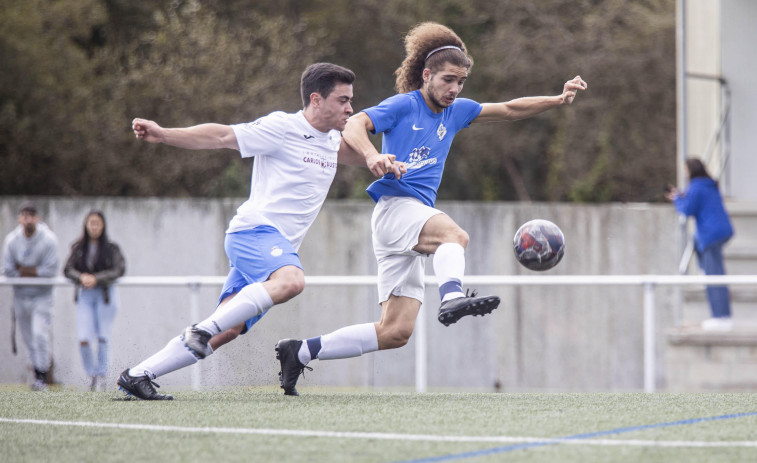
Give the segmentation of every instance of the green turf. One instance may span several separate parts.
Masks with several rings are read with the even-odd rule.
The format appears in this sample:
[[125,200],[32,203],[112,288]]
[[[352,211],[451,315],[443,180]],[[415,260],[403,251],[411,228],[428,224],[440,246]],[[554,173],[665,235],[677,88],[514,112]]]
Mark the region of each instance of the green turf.
[[[0,418],[109,423],[123,423],[196,428],[242,428],[448,436],[500,436],[554,438],[642,425],[757,411],[757,396],[749,394],[541,393],[516,394],[335,392],[304,389],[301,397],[286,397],[274,389],[236,389],[208,392],[178,392],[173,402],[147,402],[122,399],[120,392],[92,393],[62,390],[38,393],[5,388],[0,391]],[[412,441],[396,439],[317,437],[120,429],[1,422],[0,431],[3,462],[47,461],[98,462],[142,460],[150,461],[271,462],[387,462],[429,458],[509,446],[513,443]],[[757,447],[669,448],[654,446],[601,446],[580,444],[553,444],[500,453],[442,461],[489,462],[657,462],[676,463],[757,461]],[[658,441],[757,442],[757,415],[738,418],[634,431],[598,439]]]

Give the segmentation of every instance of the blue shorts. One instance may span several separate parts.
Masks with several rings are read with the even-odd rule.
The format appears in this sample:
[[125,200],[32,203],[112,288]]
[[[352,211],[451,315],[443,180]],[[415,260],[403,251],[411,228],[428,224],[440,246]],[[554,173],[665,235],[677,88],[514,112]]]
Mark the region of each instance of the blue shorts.
[[[263,225],[252,229],[226,234],[224,245],[226,253],[230,261],[230,271],[218,300],[218,304],[230,295],[238,292],[247,285],[266,281],[272,273],[284,266],[292,265],[302,269],[299,257],[289,241],[275,228],[271,226]],[[246,333],[265,313],[265,312],[246,321],[246,326],[242,333]]]

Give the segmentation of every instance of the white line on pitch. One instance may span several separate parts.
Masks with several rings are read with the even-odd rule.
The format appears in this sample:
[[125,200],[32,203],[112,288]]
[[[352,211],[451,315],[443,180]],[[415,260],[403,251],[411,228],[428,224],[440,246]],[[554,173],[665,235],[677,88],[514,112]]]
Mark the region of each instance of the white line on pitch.
[[603,439],[555,439],[535,437],[503,436],[463,436],[354,432],[247,428],[191,427],[138,424],[71,421],[62,421],[27,419],[0,418],[0,423],[27,424],[58,426],[103,428],[148,431],[262,435],[364,439],[414,441],[455,442],[508,443],[550,443],[605,446],[692,447],[757,447],[757,441],[670,441]]

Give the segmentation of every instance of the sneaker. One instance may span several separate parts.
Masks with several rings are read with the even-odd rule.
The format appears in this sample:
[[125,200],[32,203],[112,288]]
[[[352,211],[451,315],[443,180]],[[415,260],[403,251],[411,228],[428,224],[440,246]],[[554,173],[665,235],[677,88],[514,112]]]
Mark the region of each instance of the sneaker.
[[48,389],[48,385],[43,381],[37,378],[31,386],[32,391],[47,391]]
[[129,375],[129,369],[125,369],[121,374],[117,382],[120,390],[124,391],[127,395],[136,397],[143,400],[173,400],[173,396],[160,394],[156,391],[155,387],[159,387],[159,385],[150,379],[147,375],[136,377]]
[[299,350],[303,341],[292,339],[279,340],[275,347],[276,353],[276,358],[280,361],[281,367],[279,374],[280,383],[285,395],[300,396],[295,386],[300,374],[304,375],[304,369],[313,370],[300,362],[298,355]]
[[461,318],[468,315],[481,316],[490,313],[497,308],[500,302],[500,298],[496,296],[488,296],[476,297],[476,293],[474,290],[469,296],[466,291],[466,296],[448,300],[441,304],[438,317],[439,322],[447,326],[456,322]]
[[92,392],[96,392],[98,387],[98,377],[96,376],[92,376],[94,377],[91,377],[90,391]]
[[712,318],[704,320],[701,324],[701,328],[706,331],[729,331],[733,329],[733,320],[729,317],[720,317],[716,318]]
[[194,354],[199,359],[203,359],[214,352],[209,344],[212,334],[204,330],[197,328],[195,324],[186,328],[181,337],[185,344]]

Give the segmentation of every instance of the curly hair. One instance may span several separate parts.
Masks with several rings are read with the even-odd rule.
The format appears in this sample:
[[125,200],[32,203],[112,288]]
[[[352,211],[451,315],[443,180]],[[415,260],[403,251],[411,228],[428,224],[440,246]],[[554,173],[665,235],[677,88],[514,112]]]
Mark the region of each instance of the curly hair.
[[[421,88],[423,84],[423,68],[429,68],[433,73],[446,63],[470,69],[473,64],[473,60],[469,55],[465,45],[456,33],[446,26],[433,22],[424,22],[413,27],[404,38],[406,57],[401,65],[395,72],[396,77],[395,90],[400,93],[407,93]],[[454,48],[439,50],[426,59],[429,52],[438,48],[450,45],[455,46],[461,49],[462,53]]]

